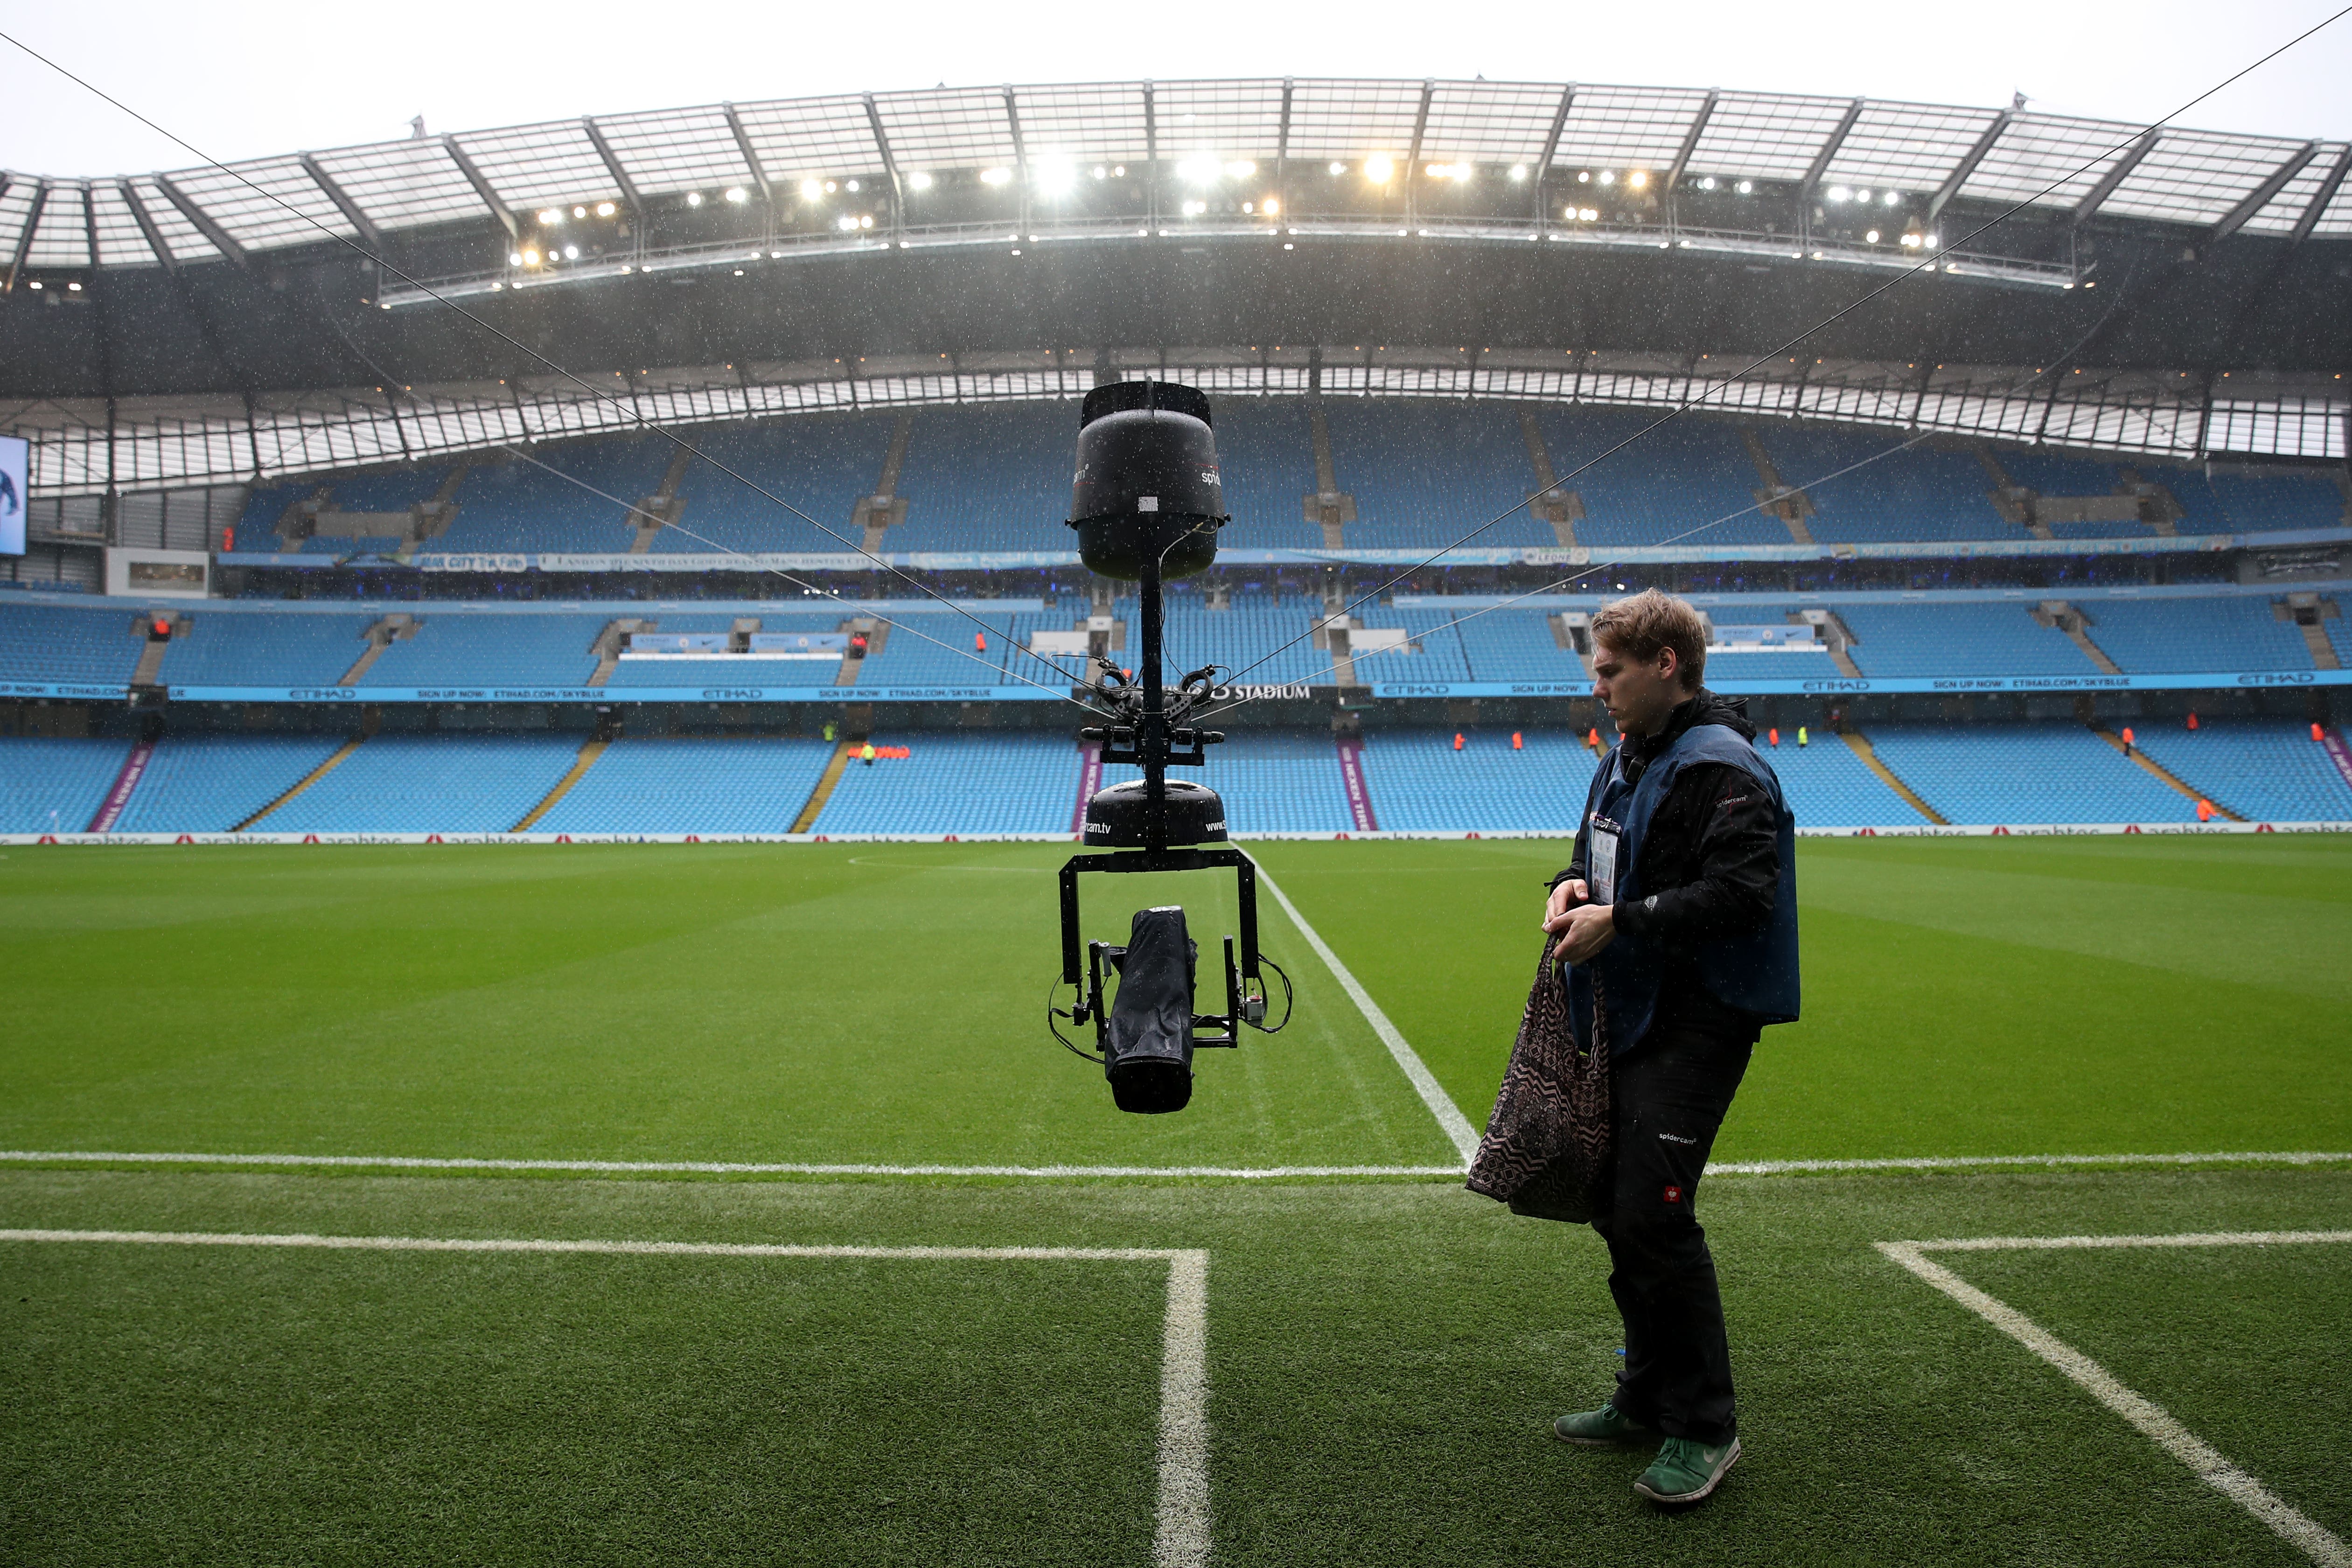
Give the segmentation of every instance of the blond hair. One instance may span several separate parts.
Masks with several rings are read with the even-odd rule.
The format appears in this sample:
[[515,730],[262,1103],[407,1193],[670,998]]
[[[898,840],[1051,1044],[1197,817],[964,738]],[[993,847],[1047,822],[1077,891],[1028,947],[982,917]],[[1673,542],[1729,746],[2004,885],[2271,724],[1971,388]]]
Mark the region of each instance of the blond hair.
[[1608,603],[1593,615],[1589,627],[1592,637],[1623,657],[1643,664],[1654,662],[1661,651],[1670,648],[1677,654],[1677,679],[1685,691],[1696,692],[1703,679],[1707,639],[1704,617],[1686,601],[1651,589]]

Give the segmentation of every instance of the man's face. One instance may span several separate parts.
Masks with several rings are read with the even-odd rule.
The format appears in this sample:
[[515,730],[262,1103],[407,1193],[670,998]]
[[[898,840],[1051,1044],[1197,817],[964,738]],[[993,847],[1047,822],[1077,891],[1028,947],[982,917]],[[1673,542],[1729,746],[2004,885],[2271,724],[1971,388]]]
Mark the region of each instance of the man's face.
[[1640,737],[1656,732],[1675,706],[1689,695],[1680,686],[1678,657],[1671,648],[1662,649],[1654,660],[1638,661],[1596,639],[1593,654],[1594,693],[1621,733]]

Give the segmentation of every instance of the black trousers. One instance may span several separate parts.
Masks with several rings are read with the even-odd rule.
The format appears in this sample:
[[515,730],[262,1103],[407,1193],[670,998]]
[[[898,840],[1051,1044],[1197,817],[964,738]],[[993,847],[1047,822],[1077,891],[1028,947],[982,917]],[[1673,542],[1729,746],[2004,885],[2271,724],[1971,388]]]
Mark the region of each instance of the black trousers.
[[1736,1434],[1735,1397],[1727,1334],[1715,1266],[1695,1211],[1695,1193],[1718,1129],[1747,1069],[1756,1038],[1752,1029],[1667,1026],[1654,1029],[1612,1065],[1612,1090],[1617,1151],[1613,1210],[1593,1225],[1608,1244],[1612,1265],[1610,1287],[1623,1321],[1625,1361],[1612,1402],[1621,1414],[1670,1435],[1716,1446]]

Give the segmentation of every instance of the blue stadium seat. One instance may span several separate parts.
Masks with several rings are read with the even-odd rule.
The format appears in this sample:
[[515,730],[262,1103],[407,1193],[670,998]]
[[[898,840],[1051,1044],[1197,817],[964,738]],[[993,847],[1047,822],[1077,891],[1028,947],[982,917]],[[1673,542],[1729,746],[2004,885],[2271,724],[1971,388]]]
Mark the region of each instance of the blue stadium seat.
[[2294,624],[2278,620],[2268,599],[2242,597],[2141,601],[2105,600],[2084,603],[2090,638],[2125,671],[2137,674],[2311,669],[2311,653]]
[[145,645],[133,626],[134,608],[119,601],[85,609],[37,604],[0,602],[0,681],[53,684],[128,685]]
[[161,668],[164,682],[176,686],[282,687],[333,685],[367,650],[366,632],[379,617],[369,614],[314,613],[205,613],[200,610],[192,617],[190,634],[173,641]]
[[1360,549],[1415,549],[1450,543],[1493,521],[1466,544],[1472,548],[1556,546],[1555,531],[1518,505],[1538,487],[1514,405],[1487,402],[1330,399],[1325,404],[1339,486],[1357,500],[1357,519],[1344,529],[1349,546]]
[[124,832],[220,832],[229,831],[271,802],[330,757],[344,743],[344,736],[314,734],[278,736],[173,732],[160,741],[116,830]]
[[[1597,760],[1579,736],[1558,728],[1525,730],[1523,749],[1513,749],[1509,732],[1484,727],[1465,731],[1464,750],[1453,750],[1454,731],[1400,727],[1370,730],[1365,737],[1364,766],[1367,788],[1378,824],[1384,831],[1521,831],[1576,832]],[[1252,747],[1255,737],[1244,735],[1239,743]]]
[[361,680],[360,686],[425,687],[492,685],[584,685],[598,660],[591,648],[609,619],[601,615],[439,613],[428,603],[420,607],[422,625],[414,638],[392,643]]
[[[863,547],[863,531],[851,524],[856,500],[871,493],[879,478],[895,423],[893,416],[842,414],[786,419],[751,430],[698,434],[695,444],[711,461],[691,463],[678,491],[685,503],[678,529],[665,529],[652,543],[656,551],[829,552]],[[893,531],[883,542],[886,551],[915,549]],[[919,434],[925,416],[916,416]]]
[[2323,746],[2311,738],[2308,724],[2277,719],[2204,718],[2194,732],[2170,720],[2136,726],[2135,741],[2149,757],[2220,806],[2257,821],[2352,821],[2352,791]]
[[1843,605],[1838,612],[1858,639],[1851,654],[1864,674],[1891,677],[2071,674],[2093,673],[2097,667],[2063,632],[2037,623],[2024,603],[1990,602],[1949,604]]
[[254,831],[266,832],[506,831],[536,805],[572,765],[581,737],[558,734],[497,735],[380,734],[365,741],[332,771],[256,824]]
[[532,829],[535,833],[655,833],[789,832],[835,747],[828,742],[803,738],[649,737],[625,737],[614,742]]
[[2044,822],[2154,822],[2194,821],[2194,802],[2162,783],[2085,727],[2062,724],[1978,724],[1946,727],[1906,725],[1870,726],[1867,734],[1881,761],[1941,815],[1954,823],[1995,824]]
[[822,833],[1067,833],[1071,827],[1081,776],[1081,752],[1068,733],[961,734],[949,730],[875,735],[877,747],[906,747],[909,756],[848,764],[814,829]]
[[118,737],[58,738],[0,737],[0,831],[22,833],[82,832],[120,774],[131,748],[130,741]]

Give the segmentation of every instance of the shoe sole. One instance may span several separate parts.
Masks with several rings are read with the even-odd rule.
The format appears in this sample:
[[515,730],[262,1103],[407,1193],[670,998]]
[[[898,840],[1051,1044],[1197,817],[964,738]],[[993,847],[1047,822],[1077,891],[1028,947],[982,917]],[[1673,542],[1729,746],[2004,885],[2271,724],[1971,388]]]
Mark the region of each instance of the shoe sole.
[[1630,1446],[1658,1439],[1659,1434],[1646,1429],[1640,1429],[1614,1437],[1578,1437],[1564,1434],[1554,1425],[1549,1427],[1552,1436],[1558,1440],[1572,1445],[1591,1448],[1613,1448]]
[[1742,1455],[1738,1440],[1734,1437],[1729,1452],[1704,1486],[1691,1492],[1683,1494],[1661,1494],[1651,1490],[1638,1478],[1633,1484],[1633,1490],[1642,1496],[1657,1504],[1667,1506],[1696,1504],[1708,1498]]

